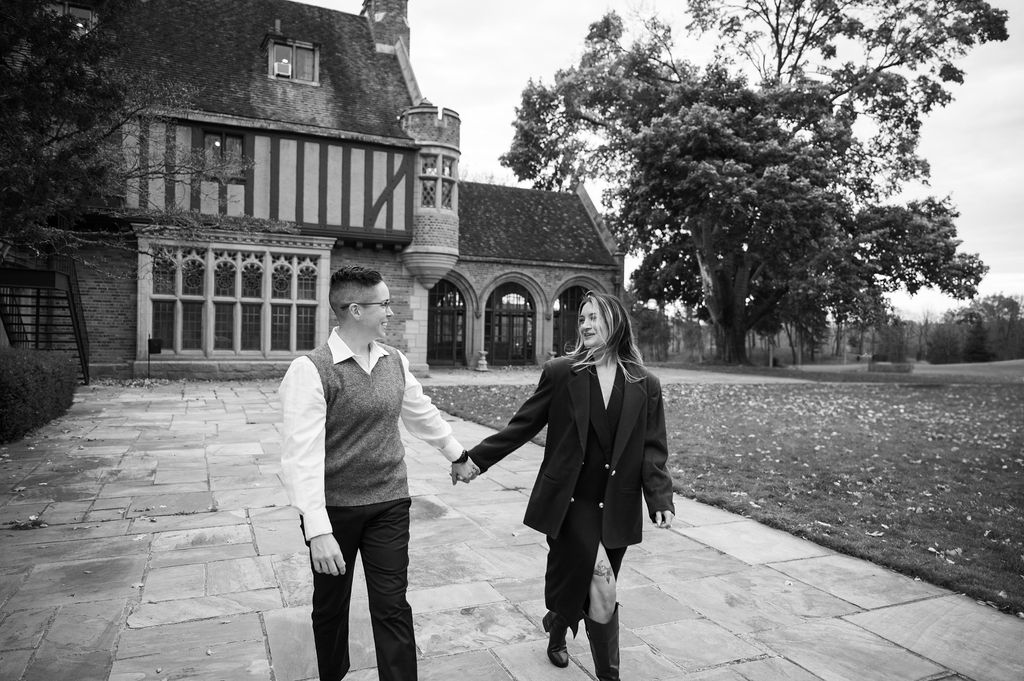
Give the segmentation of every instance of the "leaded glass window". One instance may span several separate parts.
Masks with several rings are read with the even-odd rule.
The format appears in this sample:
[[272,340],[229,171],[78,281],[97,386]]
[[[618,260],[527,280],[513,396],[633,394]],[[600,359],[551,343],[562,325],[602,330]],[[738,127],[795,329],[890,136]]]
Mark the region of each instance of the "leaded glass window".
[[456,188],[456,157],[432,154],[422,154],[420,158],[420,202],[422,207],[438,207],[448,209],[454,209]]
[[284,298],[286,299],[291,297],[292,279],[292,267],[286,263],[279,262],[275,264],[272,275],[272,297],[276,299]]
[[301,300],[316,300],[317,268],[308,262],[300,266],[297,279],[297,298]]
[[154,301],[152,304],[152,329],[151,338],[158,339],[162,342],[162,348],[173,349],[174,345],[175,331],[175,307],[176,303],[173,301]]
[[246,355],[308,351],[317,345],[320,304],[318,298],[321,282],[320,257],[301,254],[283,254],[252,250],[213,250],[167,248],[152,261],[151,318],[151,337],[161,339],[164,353],[211,354],[218,356],[233,354]]
[[316,306],[296,306],[296,349],[301,350],[309,350],[315,348],[316,344]]
[[205,267],[204,262],[196,257],[188,257],[182,264],[182,295],[199,296],[204,295]]
[[271,350],[287,350],[290,344],[291,314],[291,305],[278,305],[274,304],[271,309]]
[[431,207],[435,206],[436,200],[436,180],[423,180],[421,184],[421,205],[427,207]]
[[175,295],[175,282],[176,266],[173,258],[165,254],[162,254],[155,257],[153,263],[153,293]]
[[262,296],[263,267],[259,262],[249,261],[244,264],[242,270],[242,297],[247,298],[258,298]]
[[181,306],[182,310],[182,342],[181,347],[185,350],[197,350],[202,348],[203,320],[203,304],[199,302],[182,302]]
[[234,332],[234,315],[235,303],[215,303],[214,308],[215,321],[214,324],[214,349],[219,350],[229,350],[233,349]]
[[219,260],[216,265],[214,279],[215,295],[220,296],[231,297],[235,296],[236,284],[236,267],[234,262],[230,260]]
[[241,350],[261,350],[262,322],[262,304],[241,304],[242,319],[241,324]]

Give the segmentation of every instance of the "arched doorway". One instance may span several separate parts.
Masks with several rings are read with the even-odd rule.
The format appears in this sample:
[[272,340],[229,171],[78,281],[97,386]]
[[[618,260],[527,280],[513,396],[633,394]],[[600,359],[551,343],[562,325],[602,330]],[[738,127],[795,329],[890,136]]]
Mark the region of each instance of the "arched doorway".
[[428,320],[427,363],[434,365],[448,365],[465,364],[466,360],[465,338],[466,334],[466,303],[457,286],[442,278],[430,290],[428,296]]
[[488,353],[488,362],[493,365],[513,365],[532,364],[536,363],[535,340],[535,307],[533,299],[524,287],[515,283],[509,283],[499,286],[489,297],[485,310],[485,332],[484,343]]
[[579,286],[572,286],[561,293],[555,301],[553,309],[553,351],[559,356],[567,354],[574,348],[577,340],[578,314],[586,289]]

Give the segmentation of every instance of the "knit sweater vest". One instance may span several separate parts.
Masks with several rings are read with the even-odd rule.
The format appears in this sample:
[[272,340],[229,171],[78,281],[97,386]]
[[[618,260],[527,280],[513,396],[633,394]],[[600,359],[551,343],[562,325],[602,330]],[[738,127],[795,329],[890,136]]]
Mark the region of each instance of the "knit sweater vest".
[[327,506],[360,506],[409,497],[404,445],[401,440],[399,424],[405,387],[405,373],[400,357],[394,348],[382,346],[390,353],[380,357],[369,375],[352,359],[335,364],[329,347],[325,343],[307,355],[318,370],[326,400],[325,459],[325,496]]

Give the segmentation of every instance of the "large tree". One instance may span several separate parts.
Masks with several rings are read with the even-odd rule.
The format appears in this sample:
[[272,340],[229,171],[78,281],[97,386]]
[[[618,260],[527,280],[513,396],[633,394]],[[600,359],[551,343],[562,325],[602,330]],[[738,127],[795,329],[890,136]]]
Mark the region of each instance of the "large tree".
[[[879,203],[905,181],[927,176],[927,164],[915,155],[921,116],[949,99],[941,83],[963,79],[951,62],[973,43],[1005,38],[1005,13],[975,1],[898,3],[922,37],[895,27],[878,28],[894,3],[851,1],[695,2],[690,3],[700,27],[721,26],[724,42],[735,41],[746,55],[772,55],[759,62],[752,78],[724,57],[702,69],[674,57],[671,30],[654,19],[646,23],[639,38],[629,43],[622,20],[613,12],[592,26],[579,65],[557,72],[553,86],[530,82],[524,91],[512,147],[502,162],[540,188],[558,188],[592,176],[608,180],[612,224],[628,249],[645,257],[634,278],[640,296],[703,306],[718,331],[726,360],[745,362],[747,331],[769,322],[788,295],[816,301],[840,321],[856,318],[861,310],[875,306],[883,293],[904,285],[912,292],[929,284],[955,296],[970,297],[985,270],[978,257],[957,252],[955,212],[949,202],[931,199],[900,206]],[[839,46],[863,46],[860,60],[824,66],[838,58]],[[915,10],[939,3],[946,9],[939,19]]]
[[[187,149],[177,150],[173,157],[147,158],[131,151],[139,146],[124,139],[162,114],[179,113],[190,108],[196,91],[185,83],[159,78],[132,68],[122,54],[118,34],[136,0],[104,0],[93,18],[63,14],[58,5],[36,0],[5,0],[0,6],[0,244],[36,254],[73,253],[84,243],[96,243],[96,228],[112,230],[100,237],[104,244],[132,246],[130,234],[118,235],[117,222],[93,220],[91,231],[82,230],[83,215],[125,216],[120,200],[130,179],[141,182],[160,176],[187,178],[199,175],[216,177],[222,170],[246,166],[245,159],[227,159]],[[164,213],[159,221],[197,229],[204,220],[186,212]]]

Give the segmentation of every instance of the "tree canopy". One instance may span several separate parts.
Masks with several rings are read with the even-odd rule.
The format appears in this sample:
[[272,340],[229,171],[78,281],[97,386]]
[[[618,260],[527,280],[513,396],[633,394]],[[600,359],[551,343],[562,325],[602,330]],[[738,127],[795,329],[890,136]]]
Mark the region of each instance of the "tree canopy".
[[[874,0],[750,0],[727,3],[716,0],[690,0],[696,28],[719,31],[723,43],[753,62],[753,76],[723,53],[704,68],[675,58],[671,29],[653,18],[631,42],[622,19],[612,12],[591,26],[579,64],[556,73],[553,85],[529,82],[518,107],[513,144],[502,163],[540,188],[558,189],[592,176],[609,182],[610,221],[625,248],[644,257],[633,279],[639,296],[702,307],[719,332],[726,360],[745,361],[745,337],[752,328],[779,326],[780,316],[810,309],[846,320],[877,307],[883,293],[904,286],[911,292],[931,285],[957,297],[971,297],[986,269],[977,256],[958,252],[954,208],[948,200],[930,199],[897,205],[881,201],[908,180],[927,177],[927,163],[915,155],[921,119],[931,109],[950,100],[944,84],[963,80],[952,61],[975,43],[1004,38],[1006,13],[974,0],[888,3]],[[861,47],[859,60],[840,60],[854,48]]]

